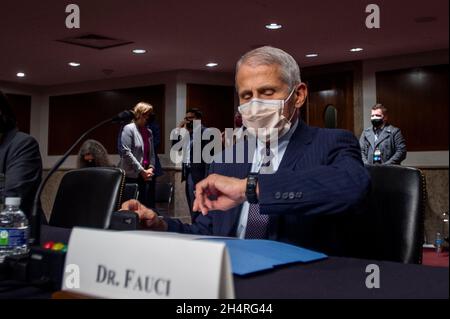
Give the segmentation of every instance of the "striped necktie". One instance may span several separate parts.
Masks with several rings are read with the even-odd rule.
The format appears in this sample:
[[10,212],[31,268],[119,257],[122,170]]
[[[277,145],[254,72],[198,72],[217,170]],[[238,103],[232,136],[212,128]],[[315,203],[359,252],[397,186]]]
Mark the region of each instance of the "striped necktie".
[[[269,215],[265,214],[260,214],[260,210],[259,203],[255,204],[250,204],[249,207],[248,217],[245,238],[250,239],[262,239],[267,238],[268,232]],[[263,155],[262,166],[261,164],[260,174],[269,174],[274,172],[273,165],[273,153],[270,148],[271,147],[266,147],[265,152]]]

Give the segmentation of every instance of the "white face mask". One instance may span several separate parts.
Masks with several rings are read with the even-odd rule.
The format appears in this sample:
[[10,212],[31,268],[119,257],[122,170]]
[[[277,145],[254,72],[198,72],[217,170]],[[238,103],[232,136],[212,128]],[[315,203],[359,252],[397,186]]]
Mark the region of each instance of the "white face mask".
[[[248,129],[250,134],[257,135],[259,139],[266,142],[270,141],[274,136],[270,133],[276,131],[278,134],[278,139],[288,132],[292,124],[291,121],[295,113],[293,113],[290,119],[288,119],[283,115],[284,107],[289,99],[290,99],[295,89],[293,89],[285,100],[265,99],[259,99],[255,98],[250,101],[239,106],[239,112],[241,113],[243,125]],[[266,130],[257,130],[262,128]]]

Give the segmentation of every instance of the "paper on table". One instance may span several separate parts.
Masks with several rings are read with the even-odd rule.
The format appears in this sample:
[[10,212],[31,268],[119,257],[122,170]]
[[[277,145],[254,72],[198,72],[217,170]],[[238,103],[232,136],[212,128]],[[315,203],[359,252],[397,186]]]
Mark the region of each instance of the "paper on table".
[[225,243],[229,253],[231,261],[233,273],[239,275],[246,275],[251,273],[274,268],[276,266],[297,262],[301,262],[305,263],[328,258],[325,254],[280,242],[267,240],[246,240],[238,239],[216,238],[198,238],[208,240],[221,241]]

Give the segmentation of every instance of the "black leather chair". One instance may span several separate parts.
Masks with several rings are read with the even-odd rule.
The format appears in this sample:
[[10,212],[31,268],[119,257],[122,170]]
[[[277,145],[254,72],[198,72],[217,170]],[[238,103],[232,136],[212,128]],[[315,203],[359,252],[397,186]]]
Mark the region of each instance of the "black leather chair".
[[118,209],[120,204],[124,186],[125,176],[124,171],[118,168],[110,168],[103,167],[99,168],[86,168],[69,171],[63,177],[56,196],[51,215],[49,225],[59,227],[70,228],[77,226],[106,229],[109,227],[112,212]]
[[371,188],[369,192],[366,212],[360,216],[357,225],[351,225],[358,228],[359,233],[357,244],[361,257],[371,259],[421,264],[424,226],[424,212],[426,200],[426,188],[425,179],[420,170],[414,168],[392,165],[366,165],[371,177]]

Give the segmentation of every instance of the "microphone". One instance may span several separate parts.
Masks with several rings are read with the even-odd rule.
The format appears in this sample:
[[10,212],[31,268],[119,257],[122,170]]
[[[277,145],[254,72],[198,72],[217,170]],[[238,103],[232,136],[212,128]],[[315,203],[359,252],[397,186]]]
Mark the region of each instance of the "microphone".
[[54,173],[63,163],[71,153],[76,146],[90,133],[96,129],[104,125],[111,123],[126,123],[131,121],[134,117],[134,113],[130,110],[126,110],[121,112],[115,116],[99,123],[85,132],[79,137],[59,160],[54,165],[49,172],[45,178],[40,184],[35,195],[33,203],[32,212],[30,218],[30,235],[29,242],[30,246],[35,246],[40,244],[41,213],[41,208],[40,197],[44,187],[49,179]]

